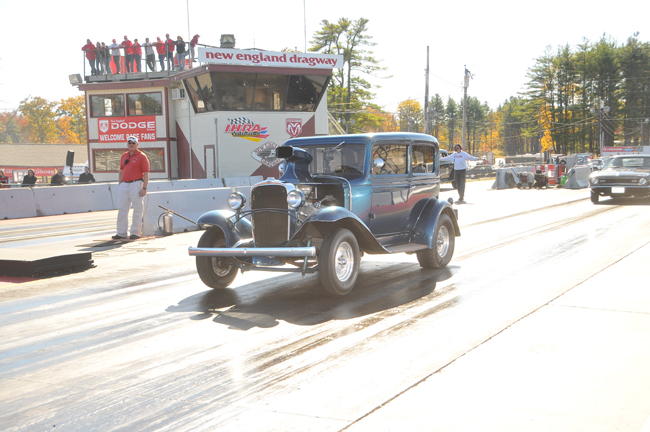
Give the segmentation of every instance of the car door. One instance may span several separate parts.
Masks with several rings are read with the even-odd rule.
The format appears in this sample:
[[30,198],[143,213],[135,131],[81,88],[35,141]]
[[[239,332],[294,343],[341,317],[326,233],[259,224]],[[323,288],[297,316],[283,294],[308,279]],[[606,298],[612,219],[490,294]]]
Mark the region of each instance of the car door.
[[412,175],[410,179],[409,208],[414,208],[420,200],[432,198],[439,195],[440,180],[436,172],[436,156],[437,146],[431,142],[414,142],[411,146],[411,169]]
[[396,235],[405,233],[409,215],[408,200],[410,184],[408,175],[409,169],[409,141],[381,141],[373,144],[372,151],[372,162],[379,158],[384,162],[382,167],[373,166],[371,175],[372,181],[372,188],[371,207],[368,224],[370,229],[376,237]]

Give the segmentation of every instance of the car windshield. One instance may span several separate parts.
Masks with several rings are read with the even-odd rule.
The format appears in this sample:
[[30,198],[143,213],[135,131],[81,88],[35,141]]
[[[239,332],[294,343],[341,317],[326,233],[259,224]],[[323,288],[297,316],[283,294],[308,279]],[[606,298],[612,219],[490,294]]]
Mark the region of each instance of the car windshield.
[[364,171],[365,153],[365,146],[363,145],[334,142],[335,143],[315,146],[305,146],[301,148],[310,153],[313,159],[308,169],[312,175],[336,175],[348,178],[357,178],[362,176]]
[[646,157],[638,156],[632,156],[628,157],[619,157],[610,159],[605,166],[605,168],[641,168],[650,169],[650,156]]

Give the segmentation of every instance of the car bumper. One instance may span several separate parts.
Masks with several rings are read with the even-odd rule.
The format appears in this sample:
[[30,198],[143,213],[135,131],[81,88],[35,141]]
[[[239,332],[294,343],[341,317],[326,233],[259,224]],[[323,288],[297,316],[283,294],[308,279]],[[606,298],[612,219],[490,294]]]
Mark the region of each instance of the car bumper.
[[215,257],[316,257],[316,247],[310,247],[276,248],[209,248],[189,247],[188,251],[190,256]]
[[646,186],[632,186],[628,185],[624,186],[618,186],[615,185],[611,186],[604,187],[600,186],[590,186],[590,190],[594,193],[601,195],[614,196],[639,196],[650,195],[650,187]]

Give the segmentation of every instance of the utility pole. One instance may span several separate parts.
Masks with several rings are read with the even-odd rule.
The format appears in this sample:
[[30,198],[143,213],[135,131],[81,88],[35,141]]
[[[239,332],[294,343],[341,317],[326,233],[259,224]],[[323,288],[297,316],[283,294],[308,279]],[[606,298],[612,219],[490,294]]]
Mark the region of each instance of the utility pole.
[[610,110],[610,107],[604,105],[604,101],[599,98],[596,103],[596,107],[589,110],[594,115],[597,111],[598,116],[599,132],[599,153],[602,157],[603,149],[603,145],[604,137],[602,125],[602,120],[603,112],[607,114]]
[[429,125],[429,111],[428,107],[429,99],[429,46],[427,46],[427,60],[426,67],[425,90],[424,113],[424,134],[430,134]]
[[472,76],[469,70],[468,71],[465,65],[464,82],[463,86],[464,88],[463,111],[462,137],[461,139],[463,150],[467,151],[466,146],[466,140],[467,124],[466,126],[467,118],[467,89],[469,85],[469,81]]

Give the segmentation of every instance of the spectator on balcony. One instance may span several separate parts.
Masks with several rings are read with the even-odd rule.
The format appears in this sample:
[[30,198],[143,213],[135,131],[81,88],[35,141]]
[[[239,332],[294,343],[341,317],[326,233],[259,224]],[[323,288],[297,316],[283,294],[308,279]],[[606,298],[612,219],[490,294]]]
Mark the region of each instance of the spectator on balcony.
[[28,169],[28,174],[23,177],[22,184],[23,187],[27,187],[35,185],[37,181],[37,177],[36,177],[34,172],[33,169]]
[[197,34],[194,36],[190,42],[190,62],[196,62],[195,50],[195,46],[199,43],[198,42],[200,36]]
[[95,67],[96,59],[96,48],[94,44],[87,38],[87,44],[82,47],[82,51],[84,51],[90,65],[91,69],[91,75],[98,75]]
[[149,71],[153,71],[154,72],[156,71],[155,60],[155,55],[153,47],[153,45],[150,41],[149,38],[145,38],[145,42],[143,45],[145,48],[146,64]]
[[[133,49],[134,63],[133,72],[142,72],[142,50],[141,46],[138,41],[138,39],[134,39]],[[137,71],[136,69],[137,66]]]
[[103,41],[101,44],[101,50],[103,53],[104,69],[104,73],[107,74],[112,74],[112,72],[110,66],[111,56],[108,48]]
[[178,69],[182,71],[185,67],[186,45],[181,36],[179,35],[176,42],[177,57]]
[[104,60],[104,53],[102,49],[101,48],[101,43],[97,42],[95,46],[96,48],[96,67],[97,73],[98,75],[102,75],[105,73],[104,68],[105,63]]
[[133,73],[133,63],[134,57],[133,52],[132,43],[125,34],[123,41],[120,46],[124,48],[126,69],[126,73]]
[[120,68],[121,54],[120,47],[121,46],[116,43],[116,39],[112,39],[113,43],[107,48],[111,49],[112,58],[115,65],[117,75],[121,72]]
[[161,69],[161,71],[165,71],[166,49],[166,43],[162,41],[160,37],[157,37],[157,41],[155,44]]
[[168,68],[170,71],[174,69],[174,57],[173,52],[174,54],[175,45],[174,41],[170,38],[169,34],[166,34],[166,42],[165,40],[166,53]]

